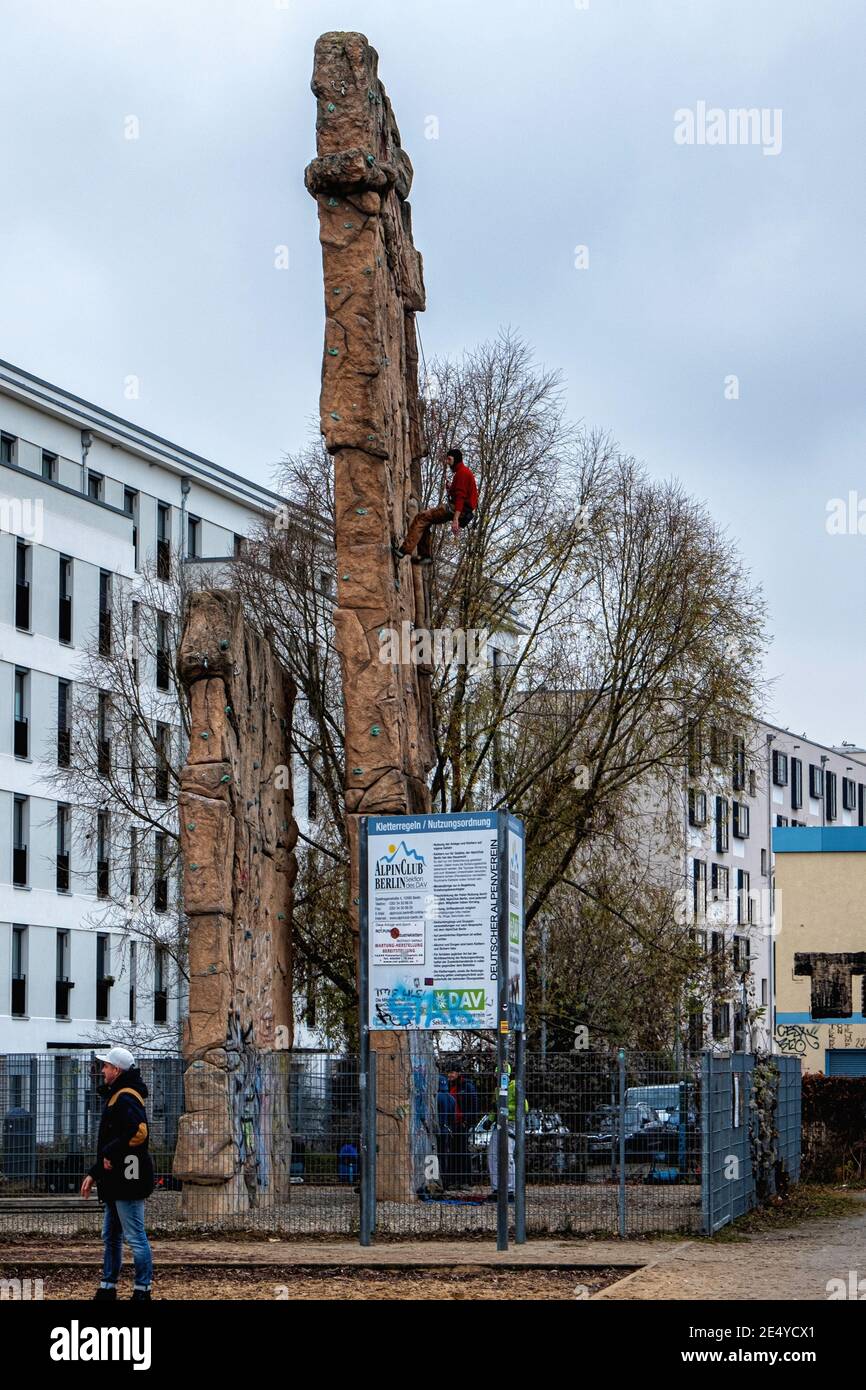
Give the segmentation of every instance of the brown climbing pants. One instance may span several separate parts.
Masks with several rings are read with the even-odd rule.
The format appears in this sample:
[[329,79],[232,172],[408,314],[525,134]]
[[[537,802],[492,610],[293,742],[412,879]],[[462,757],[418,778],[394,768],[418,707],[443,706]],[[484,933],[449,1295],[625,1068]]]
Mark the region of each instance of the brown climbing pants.
[[[413,519],[401,548],[407,556],[413,554],[420,541],[433,526],[449,523],[454,519],[454,509],[447,505],[437,507],[419,511]],[[460,515],[459,524],[462,529],[473,519],[474,513],[472,508],[464,507]]]

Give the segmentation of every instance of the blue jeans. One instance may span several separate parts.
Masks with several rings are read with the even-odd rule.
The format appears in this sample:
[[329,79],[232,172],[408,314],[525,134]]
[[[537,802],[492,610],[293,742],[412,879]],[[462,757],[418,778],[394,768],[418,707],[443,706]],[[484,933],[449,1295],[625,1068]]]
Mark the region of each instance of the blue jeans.
[[152,1256],[144,1225],[145,1199],[106,1202],[102,1234],[104,1244],[103,1287],[116,1287],[122,1264],[122,1248],[124,1238],[133,1253],[135,1281],[133,1286],[137,1289],[149,1289],[152,1283],[153,1271]]

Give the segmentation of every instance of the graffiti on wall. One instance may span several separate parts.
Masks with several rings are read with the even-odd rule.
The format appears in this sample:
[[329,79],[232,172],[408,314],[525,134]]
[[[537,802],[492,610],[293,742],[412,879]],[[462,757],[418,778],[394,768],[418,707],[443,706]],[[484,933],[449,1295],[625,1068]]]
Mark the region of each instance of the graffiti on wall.
[[805,1056],[809,1050],[817,1050],[819,1046],[818,1028],[801,1025],[779,1025],[776,1030],[775,1039],[780,1052],[801,1057]]

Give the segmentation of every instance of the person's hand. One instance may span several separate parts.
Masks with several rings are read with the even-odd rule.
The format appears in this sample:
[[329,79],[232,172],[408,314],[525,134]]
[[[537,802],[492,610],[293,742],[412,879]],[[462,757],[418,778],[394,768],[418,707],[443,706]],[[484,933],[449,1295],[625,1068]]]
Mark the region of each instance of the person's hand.
[[455,517],[451,525],[452,534],[453,534],[455,538],[459,537],[460,528],[458,519]]
[[90,1175],[86,1175],[81,1185],[80,1192],[81,1197],[88,1198],[94,1186],[94,1180]]
[[104,1158],[103,1163],[105,1169],[110,1171],[112,1169],[112,1165],[110,1161],[106,1158]]

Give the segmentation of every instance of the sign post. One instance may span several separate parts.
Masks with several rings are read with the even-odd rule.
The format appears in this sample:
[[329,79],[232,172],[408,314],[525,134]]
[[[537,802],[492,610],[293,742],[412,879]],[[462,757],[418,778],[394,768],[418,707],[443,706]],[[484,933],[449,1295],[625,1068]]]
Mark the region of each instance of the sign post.
[[510,1034],[523,1032],[525,1008],[524,921],[524,836],[522,823],[507,811],[361,817],[359,840],[362,1140],[366,1181],[362,1181],[361,1240],[368,1244],[373,1228],[374,1195],[371,1176],[376,1145],[376,1117],[369,1105],[373,1087],[370,1035],[373,1030],[495,1030],[497,1041],[497,1129],[489,1141],[498,1145],[497,1248],[508,1248],[509,1151],[512,1145],[517,1168],[516,1239],[525,1239],[524,1140],[525,1051],[520,1047],[515,1089],[520,1101],[509,1132]]

